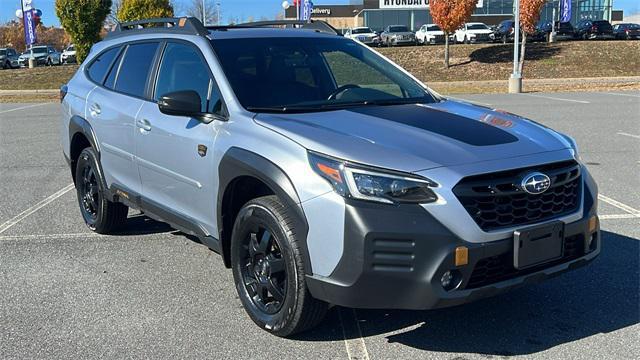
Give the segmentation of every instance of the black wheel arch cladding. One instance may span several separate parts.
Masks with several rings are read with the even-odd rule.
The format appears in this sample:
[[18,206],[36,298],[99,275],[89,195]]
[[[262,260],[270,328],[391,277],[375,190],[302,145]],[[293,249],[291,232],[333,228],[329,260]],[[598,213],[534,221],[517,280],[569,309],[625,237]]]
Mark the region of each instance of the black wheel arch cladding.
[[[280,198],[286,206],[293,210],[295,227],[298,231],[306,274],[312,274],[312,270],[306,240],[308,229],[306,218],[297,193],[291,181],[282,169],[268,159],[248,150],[235,147],[231,147],[223,156],[220,162],[218,170],[219,178],[219,184],[217,204],[217,222],[223,257],[226,266],[230,268],[230,246],[231,232],[237,211],[234,213],[232,197],[234,181],[240,178],[247,177],[256,179],[266,185],[272,193]],[[237,210],[245,204],[234,204]]]
[[[90,146],[94,149],[100,169],[98,170],[102,173],[100,162],[100,150],[96,136],[90,123],[85,119],[77,115],[71,117],[69,124],[69,163],[72,176],[75,183],[75,170],[77,163],[77,159],[84,147],[80,148],[77,147],[77,142],[86,140]],[[79,140],[81,136],[83,139]]]

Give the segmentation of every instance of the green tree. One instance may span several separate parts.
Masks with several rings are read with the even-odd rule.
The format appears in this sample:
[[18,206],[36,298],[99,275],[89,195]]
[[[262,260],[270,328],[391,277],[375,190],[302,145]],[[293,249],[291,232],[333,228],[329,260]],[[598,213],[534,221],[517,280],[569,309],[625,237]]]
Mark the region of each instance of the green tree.
[[174,17],[174,10],[169,0],[122,0],[117,14],[118,20],[122,22],[153,18]]
[[100,40],[100,33],[104,20],[110,12],[111,4],[111,0],[56,0],[55,5],[55,9],[56,15],[60,20],[61,25],[70,36],[75,45],[76,52],[76,56],[79,62],[83,61],[89,52],[92,45]]

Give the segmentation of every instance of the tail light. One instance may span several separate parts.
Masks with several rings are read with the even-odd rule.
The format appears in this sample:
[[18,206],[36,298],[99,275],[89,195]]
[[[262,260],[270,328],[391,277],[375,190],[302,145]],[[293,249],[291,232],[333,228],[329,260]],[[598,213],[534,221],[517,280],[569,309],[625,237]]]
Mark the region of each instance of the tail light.
[[62,103],[68,91],[68,89],[67,85],[62,85],[60,88],[59,95],[59,99],[61,103]]
[[596,25],[594,25],[591,27],[591,31],[598,31],[598,29]]

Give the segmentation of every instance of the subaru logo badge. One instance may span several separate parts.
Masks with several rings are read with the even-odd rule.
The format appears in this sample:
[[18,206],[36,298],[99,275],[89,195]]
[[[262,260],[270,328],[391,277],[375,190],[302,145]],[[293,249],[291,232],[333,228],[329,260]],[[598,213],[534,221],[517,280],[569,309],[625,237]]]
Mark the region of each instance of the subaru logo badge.
[[525,175],[521,183],[521,188],[526,192],[530,194],[540,194],[545,192],[550,186],[550,178],[546,175],[539,172],[535,172]]

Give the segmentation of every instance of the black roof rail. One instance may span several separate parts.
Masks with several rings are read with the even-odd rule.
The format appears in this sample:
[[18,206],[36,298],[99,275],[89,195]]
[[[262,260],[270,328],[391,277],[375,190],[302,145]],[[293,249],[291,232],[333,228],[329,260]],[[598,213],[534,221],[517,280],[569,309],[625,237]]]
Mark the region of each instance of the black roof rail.
[[159,32],[183,33],[184,34],[204,36],[208,35],[208,29],[201,23],[199,19],[192,17],[181,17],[179,18],[159,18],[145,19],[128,22],[116,23],[107,35],[109,37],[133,34],[138,32],[142,33]]
[[268,27],[276,27],[278,26],[288,28],[295,28],[308,30],[312,30],[325,33],[337,35],[342,35],[339,31],[325,21],[319,20],[311,20],[307,21],[299,20],[274,20],[272,21],[266,21],[250,22],[227,26],[217,27],[207,27],[211,29],[222,29],[243,28]]

